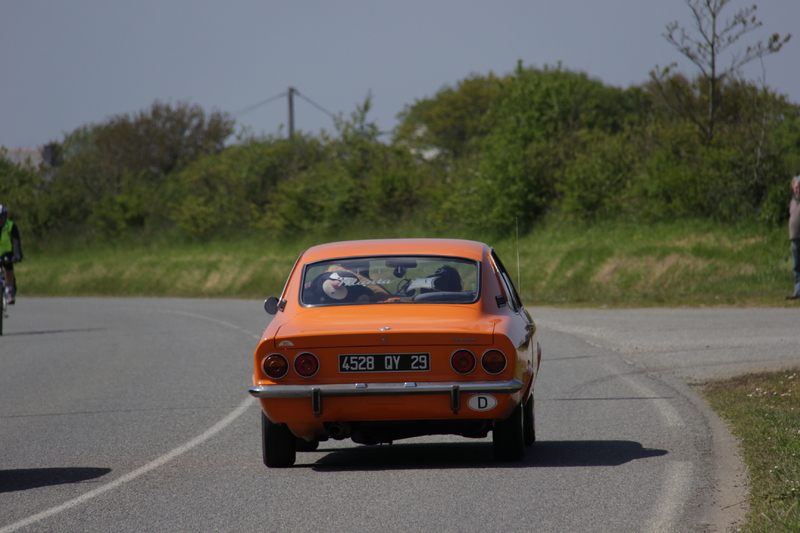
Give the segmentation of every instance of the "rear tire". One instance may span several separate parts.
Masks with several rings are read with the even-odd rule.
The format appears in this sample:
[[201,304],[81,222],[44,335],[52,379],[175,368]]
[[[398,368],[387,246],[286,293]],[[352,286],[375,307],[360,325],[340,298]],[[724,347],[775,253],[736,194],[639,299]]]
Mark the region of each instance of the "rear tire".
[[523,424],[523,405],[518,405],[513,411],[511,415],[508,419],[496,422],[493,431],[493,455],[495,460],[500,461],[520,461],[524,459],[525,452],[525,448]]
[[532,446],[536,442],[535,419],[535,404],[533,394],[532,394],[524,405],[523,412],[523,420],[524,442],[525,446],[528,447]]
[[296,457],[296,438],[285,424],[272,423],[262,411],[261,415],[262,421],[262,451],[264,464],[268,467],[273,468],[282,468],[291,466],[295,463]]

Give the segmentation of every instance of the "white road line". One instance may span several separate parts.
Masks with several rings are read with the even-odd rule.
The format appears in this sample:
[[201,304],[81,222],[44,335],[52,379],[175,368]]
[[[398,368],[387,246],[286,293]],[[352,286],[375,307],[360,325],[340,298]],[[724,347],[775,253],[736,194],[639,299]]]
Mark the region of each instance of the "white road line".
[[668,399],[662,398],[655,398],[656,394],[654,391],[645,385],[638,382],[630,376],[622,375],[621,378],[631,387],[644,397],[653,398],[652,402],[668,427],[674,428],[684,426],[684,422],[681,417],[676,408],[670,404]]
[[[101,486],[69,501],[41,512],[19,521],[0,528],[0,533],[9,533],[80,505],[85,502],[123,485],[163,465],[208,440],[228,426],[246,411],[254,403],[255,399],[247,397],[233,411],[202,434],[145,465],[107,484]],[[173,310],[167,310],[163,312],[170,312],[207,320],[238,330],[259,339],[260,337],[234,324],[220,320],[193,313]]]
[[[612,337],[606,329],[597,327],[575,326],[563,324],[553,321],[536,320],[538,324],[554,330],[582,337],[583,341],[592,346],[605,349],[603,345],[595,343],[585,338],[586,335],[606,340]],[[652,400],[659,413],[663,418],[668,427],[682,427],[684,423],[675,407],[671,405],[667,399],[654,399]],[[638,382],[629,376],[623,375],[620,377],[640,394],[645,397],[655,397],[655,393],[648,387]],[[632,362],[624,358],[621,359],[633,367]],[[612,373],[615,372],[612,368]]]
[[[663,533],[672,531],[680,517],[681,512],[690,493],[692,478],[692,463],[687,461],[672,461],[667,465],[666,478],[651,519],[643,530],[646,533]],[[654,406],[668,428],[682,428],[685,424],[677,408],[670,403],[668,399],[656,398],[656,394],[651,388],[628,375],[620,375],[622,379],[641,396],[651,398]],[[599,328],[579,328],[567,327],[548,322],[547,327],[565,332],[580,335],[588,334],[598,336]],[[588,343],[594,345],[592,342],[584,339]]]
[[[666,477],[649,523],[642,531],[646,533],[664,533],[672,531],[680,517],[681,512],[690,493],[692,478],[692,464],[688,461],[670,461],[667,466]],[[666,399],[653,399],[656,409],[668,427],[676,429],[685,425],[677,409]],[[656,393],[646,385],[637,381],[630,376],[621,376],[626,383],[644,397],[655,397]]]
[[80,505],[85,502],[132,481],[141,476],[165,464],[208,440],[229,425],[245,412],[255,401],[251,398],[246,398],[233,411],[202,434],[145,465],[113,481],[66,502],[4,527],[0,528],[0,533],[9,533],[18,529],[24,527]]
[[217,323],[230,328],[240,331],[253,337],[257,340],[261,340],[261,335],[256,335],[245,329],[235,324],[221,320],[201,315],[194,313],[184,311],[172,310],[160,310],[161,312],[177,314],[188,316],[195,318],[206,320]]
[[690,493],[692,477],[692,464],[687,461],[675,461],[668,463],[666,483],[659,498],[659,504],[656,508],[653,517],[642,531],[646,533],[666,533],[674,530],[684,504],[685,495]]

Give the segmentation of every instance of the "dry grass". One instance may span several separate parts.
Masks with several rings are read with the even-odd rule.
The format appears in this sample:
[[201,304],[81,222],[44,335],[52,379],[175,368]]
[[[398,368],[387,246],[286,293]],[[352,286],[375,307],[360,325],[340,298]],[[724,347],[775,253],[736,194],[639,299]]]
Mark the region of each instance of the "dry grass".
[[[524,300],[530,305],[638,306],[647,305],[709,305],[747,303],[786,305],[782,297],[792,284],[788,248],[782,231],[754,227],[734,228],[696,223],[679,222],[655,226],[598,224],[582,228],[551,223],[520,239],[520,289]],[[63,248],[54,253],[43,247],[26,254],[26,262],[19,264],[20,295],[90,295],[261,298],[279,293],[298,254],[308,246],[328,239],[307,239],[303,242],[264,242],[262,238],[242,238],[206,243],[179,243]],[[517,282],[516,240],[493,242]],[[460,235],[465,238],[480,239],[473,235]],[[383,235],[357,235],[368,238]]]

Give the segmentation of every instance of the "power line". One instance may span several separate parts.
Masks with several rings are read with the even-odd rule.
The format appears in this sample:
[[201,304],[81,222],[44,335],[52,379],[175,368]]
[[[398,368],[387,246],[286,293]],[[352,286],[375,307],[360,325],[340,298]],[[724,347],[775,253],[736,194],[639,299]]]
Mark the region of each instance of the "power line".
[[[296,88],[290,89],[296,94],[305,100],[310,104],[315,107],[322,112],[328,115],[332,120],[336,121],[338,117],[334,114],[328,111],[298,91]],[[393,132],[390,131],[383,132],[378,132],[378,136],[389,135]]]
[[319,110],[326,114],[334,120],[337,118],[334,114],[328,111],[301,93],[295,88],[293,92],[302,98],[310,104],[315,107]]
[[[248,106],[231,114],[234,118],[268,104],[273,102],[281,98],[290,96],[288,90],[267,99]],[[291,91],[299,96],[314,107],[328,116],[335,121],[337,116],[324,108],[301,93],[295,88],[290,88]]]
[[[296,94],[314,107],[331,118],[335,122],[338,118],[337,116],[301,93],[295,87],[289,87],[289,89],[263,101],[248,106],[232,114],[234,118],[260,107],[266,105],[284,97],[288,97],[289,103],[289,130],[290,138],[293,134],[294,126],[294,113],[292,101],[292,94]],[[378,132],[378,135],[388,135],[392,133],[387,131],[385,132]]]
[[257,108],[268,104],[280,98],[287,96],[288,92],[285,91],[281,93],[265,100],[251,105],[244,108],[232,114],[232,117],[235,117],[253,110]]

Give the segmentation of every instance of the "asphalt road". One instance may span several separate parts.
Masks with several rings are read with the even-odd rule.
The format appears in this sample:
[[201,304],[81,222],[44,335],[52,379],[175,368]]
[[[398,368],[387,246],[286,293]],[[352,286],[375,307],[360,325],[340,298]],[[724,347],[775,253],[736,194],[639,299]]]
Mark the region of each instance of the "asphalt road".
[[260,461],[259,410],[249,394],[251,354],[267,319],[260,302],[214,300],[21,298],[11,311],[0,346],[0,531],[94,532],[189,531],[423,531],[452,532],[579,531],[656,532],[719,530],[743,515],[743,475],[728,434],[686,383],[743,371],[800,365],[799,309],[593,310],[534,309],[544,349],[544,360],[536,391],[537,443],[521,464],[502,464],[491,461],[491,441],[443,437],[414,439],[376,448],[329,440],[316,452],[299,453],[295,468],[267,470]]

